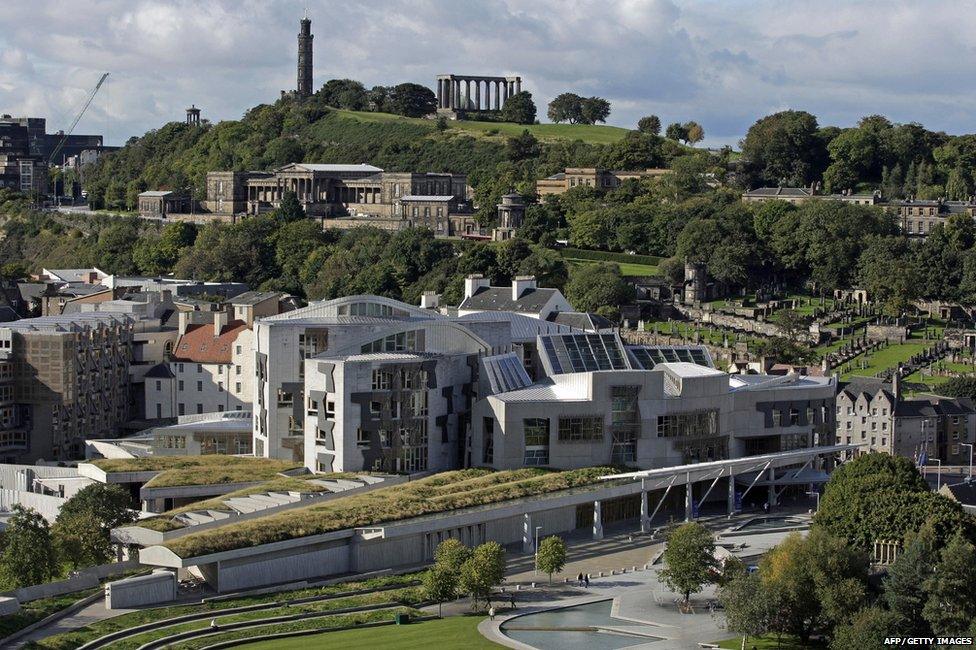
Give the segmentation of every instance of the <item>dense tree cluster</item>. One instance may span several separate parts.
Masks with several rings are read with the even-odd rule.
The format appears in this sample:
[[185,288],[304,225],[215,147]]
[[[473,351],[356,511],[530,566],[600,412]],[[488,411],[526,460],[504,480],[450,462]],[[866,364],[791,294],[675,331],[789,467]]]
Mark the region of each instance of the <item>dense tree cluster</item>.
[[566,92],[557,96],[549,103],[547,114],[550,120],[555,123],[566,122],[573,124],[595,124],[599,122],[605,122],[609,116],[611,108],[609,101],[599,97],[582,97],[574,93]]
[[[885,636],[974,635],[976,629],[976,549],[973,545],[973,517],[941,495],[931,492],[915,466],[907,459],[869,453],[844,464],[833,472],[808,537],[793,535],[763,557],[757,574],[738,573],[722,584],[718,593],[726,609],[728,630],[747,636],[790,634],[804,642],[815,636],[830,642],[830,647],[839,650],[880,647]],[[868,581],[868,553],[876,541],[900,543],[900,553],[879,583]]]
[[743,158],[741,183],[745,186],[764,184],[804,186],[821,181],[825,190],[836,192],[881,190],[888,199],[912,196],[931,199],[944,197],[954,200],[967,200],[974,192],[973,170],[976,166],[976,135],[950,136],[941,132],[931,132],[918,123],[896,124],[879,115],[866,116],[852,128],[820,127],[815,116],[803,111],[790,111],[777,113],[761,118],[749,130],[741,145]]

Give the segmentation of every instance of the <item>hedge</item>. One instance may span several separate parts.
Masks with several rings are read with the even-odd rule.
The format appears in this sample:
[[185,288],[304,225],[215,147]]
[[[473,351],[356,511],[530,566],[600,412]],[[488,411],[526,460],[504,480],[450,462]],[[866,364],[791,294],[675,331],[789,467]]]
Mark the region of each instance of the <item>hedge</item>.
[[657,256],[637,254],[631,254],[603,251],[572,248],[563,248],[558,250],[562,256],[569,258],[608,262],[640,264],[652,266],[658,265],[662,258]]

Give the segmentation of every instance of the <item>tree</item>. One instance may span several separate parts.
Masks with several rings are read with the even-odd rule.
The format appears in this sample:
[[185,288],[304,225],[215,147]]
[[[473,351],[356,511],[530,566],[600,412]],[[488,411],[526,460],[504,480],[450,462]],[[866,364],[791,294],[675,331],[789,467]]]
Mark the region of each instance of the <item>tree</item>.
[[819,133],[817,121],[812,114],[802,111],[784,111],[761,118],[751,126],[741,144],[743,157],[752,173],[761,182],[773,185],[784,183],[794,185],[804,185],[818,178],[826,166],[827,156],[826,146]]
[[505,564],[504,549],[496,542],[488,542],[475,548],[470,558],[464,561],[460,568],[460,589],[471,595],[474,609],[481,600],[489,604],[492,589],[501,584],[504,579]]
[[582,97],[573,93],[562,93],[554,98],[548,105],[547,115],[551,121],[558,123],[566,121],[572,124],[580,123],[583,118],[582,113]]
[[512,122],[519,124],[534,124],[536,117],[537,109],[530,92],[526,91],[520,91],[507,98],[503,107],[501,115],[503,121]]
[[391,88],[385,105],[390,112],[401,115],[419,118],[436,112],[437,104],[436,97],[432,90],[423,85],[412,83],[401,83]]
[[666,538],[666,546],[662,557],[665,567],[660,572],[660,578],[670,589],[683,595],[685,604],[689,603],[691,593],[699,593],[705,585],[712,581],[717,564],[714,556],[715,546],[714,539],[710,531],[700,524],[693,522],[680,525],[668,531]]
[[510,160],[517,161],[538,157],[541,149],[537,138],[532,133],[525,129],[520,135],[508,138],[506,142],[506,152]]
[[659,117],[655,115],[648,115],[640,119],[637,124],[638,131],[647,134],[656,136],[660,134],[661,128],[661,122]]
[[936,536],[932,524],[926,524],[916,533],[910,535],[895,563],[888,567],[888,571],[883,583],[883,599],[886,606],[897,617],[897,629],[906,634],[928,635],[932,631],[923,615],[923,610],[926,600],[926,595],[921,588],[932,575],[937,555]]
[[131,508],[131,496],[120,486],[96,483],[83,488],[63,504],[51,532],[56,546],[62,556],[76,568],[104,563],[112,558],[112,544],[110,534],[112,529],[135,521],[136,517]]
[[438,603],[438,616],[442,616],[442,602],[456,598],[459,582],[459,576],[457,570],[450,566],[438,563],[426,571],[422,578],[422,582],[425,598]]
[[579,311],[594,312],[614,319],[619,313],[619,305],[628,304],[634,299],[635,289],[621,277],[618,266],[610,264],[595,264],[571,268],[569,280],[566,285],[566,298]]
[[866,596],[867,570],[868,564],[866,555],[848,546],[845,540],[831,536],[821,528],[813,527],[806,538],[793,533],[763,557],[759,571],[763,589],[771,600],[773,615],[769,625],[772,631],[793,634],[805,642],[814,634],[830,635],[837,624],[846,622]]
[[683,125],[683,129],[685,133],[685,141],[692,145],[696,144],[704,139],[704,131],[702,126],[696,122],[690,121]]
[[763,635],[769,630],[772,614],[770,602],[764,590],[758,573],[744,573],[733,578],[719,588],[718,597],[725,611],[727,630],[743,636],[743,645],[746,637]]
[[536,568],[544,573],[548,574],[550,585],[552,582],[552,575],[561,571],[565,565],[566,559],[566,546],[564,541],[558,536],[551,536],[541,541],[538,548],[536,558]]
[[778,326],[787,339],[795,340],[797,336],[807,329],[807,319],[793,309],[782,309],[774,313],[770,321],[774,324]]
[[0,571],[12,588],[41,584],[50,580],[56,575],[57,563],[48,523],[37,511],[15,504],[13,508],[13,515],[9,518],[4,535],[4,547],[0,559]]
[[685,126],[679,123],[673,123],[667,126],[665,134],[668,139],[678,142],[687,140],[688,134]]
[[924,618],[938,634],[963,635],[976,617],[976,548],[960,534],[956,533],[942,551],[940,560],[933,573],[926,581],[923,588],[929,593],[923,609]]
[[306,218],[306,213],[303,207],[299,201],[296,193],[290,190],[287,190],[283,192],[281,201],[277,210],[277,214],[282,220],[287,222],[300,220]]
[[593,125],[599,122],[605,122],[610,113],[611,109],[610,103],[606,100],[595,96],[582,99],[580,105],[580,123]]
[[457,539],[451,538],[440,543],[435,551],[434,558],[436,564],[447,566],[456,572],[458,572],[463,564],[471,557],[472,551]]
[[[875,648],[885,647],[885,641],[893,635],[893,630],[898,629],[899,620],[896,614],[876,606],[862,609],[856,613],[851,621],[837,627],[830,645],[832,650],[843,650]],[[921,635],[922,631],[914,630],[907,634],[911,636]]]
[[959,397],[972,399],[976,399],[976,377],[961,376],[957,376],[951,378],[943,384],[939,393],[952,397]]
[[369,97],[365,88],[361,82],[349,79],[333,79],[326,82],[317,94],[326,105],[349,110],[367,110],[369,103]]

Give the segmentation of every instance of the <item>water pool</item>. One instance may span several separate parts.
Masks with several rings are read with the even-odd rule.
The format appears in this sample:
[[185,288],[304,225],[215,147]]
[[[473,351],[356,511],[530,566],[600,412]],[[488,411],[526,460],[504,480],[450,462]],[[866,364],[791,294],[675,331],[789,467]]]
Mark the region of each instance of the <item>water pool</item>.
[[[626,620],[616,619],[611,616],[612,600],[604,600],[591,603],[530,614],[511,619],[501,625],[502,633],[515,640],[541,650],[617,650],[662,640],[643,631],[653,629]],[[626,627],[633,633],[610,629]]]

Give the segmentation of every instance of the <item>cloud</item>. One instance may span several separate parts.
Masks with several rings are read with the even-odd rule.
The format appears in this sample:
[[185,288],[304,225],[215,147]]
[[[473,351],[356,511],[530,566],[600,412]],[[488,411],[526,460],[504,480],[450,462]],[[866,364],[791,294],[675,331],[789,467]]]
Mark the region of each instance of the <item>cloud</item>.
[[[313,22],[316,85],[334,77],[352,77],[369,85],[414,81],[432,86],[436,73],[520,74],[544,115],[547,101],[564,90],[604,96],[614,105],[610,123],[631,127],[644,114],[657,113],[665,123],[693,119],[705,125],[707,144],[735,143],[759,116],[786,108],[801,108],[816,114],[822,124],[850,125],[864,114],[883,113],[895,121],[919,121],[929,127],[955,133],[976,131],[968,109],[976,93],[966,82],[974,48],[968,36],[976,26],[976,16],[962,0],[886,1],[822,0],[816,3],[764,0],[410,0],[311,0],[307,6]],[[46,116],[53,130],[67,126],[103,70],[112,75],[77,130],[104,133],[114,144],[183,116],[183,108],[194,102],[211,120],[239,118],[248,107],[276,99],[279,90],[294,87],[296,34],[305,3],[295,0],[221,0],[203,3],[189,0],[11,0],[0,15],[0,104],[5,112]]]

